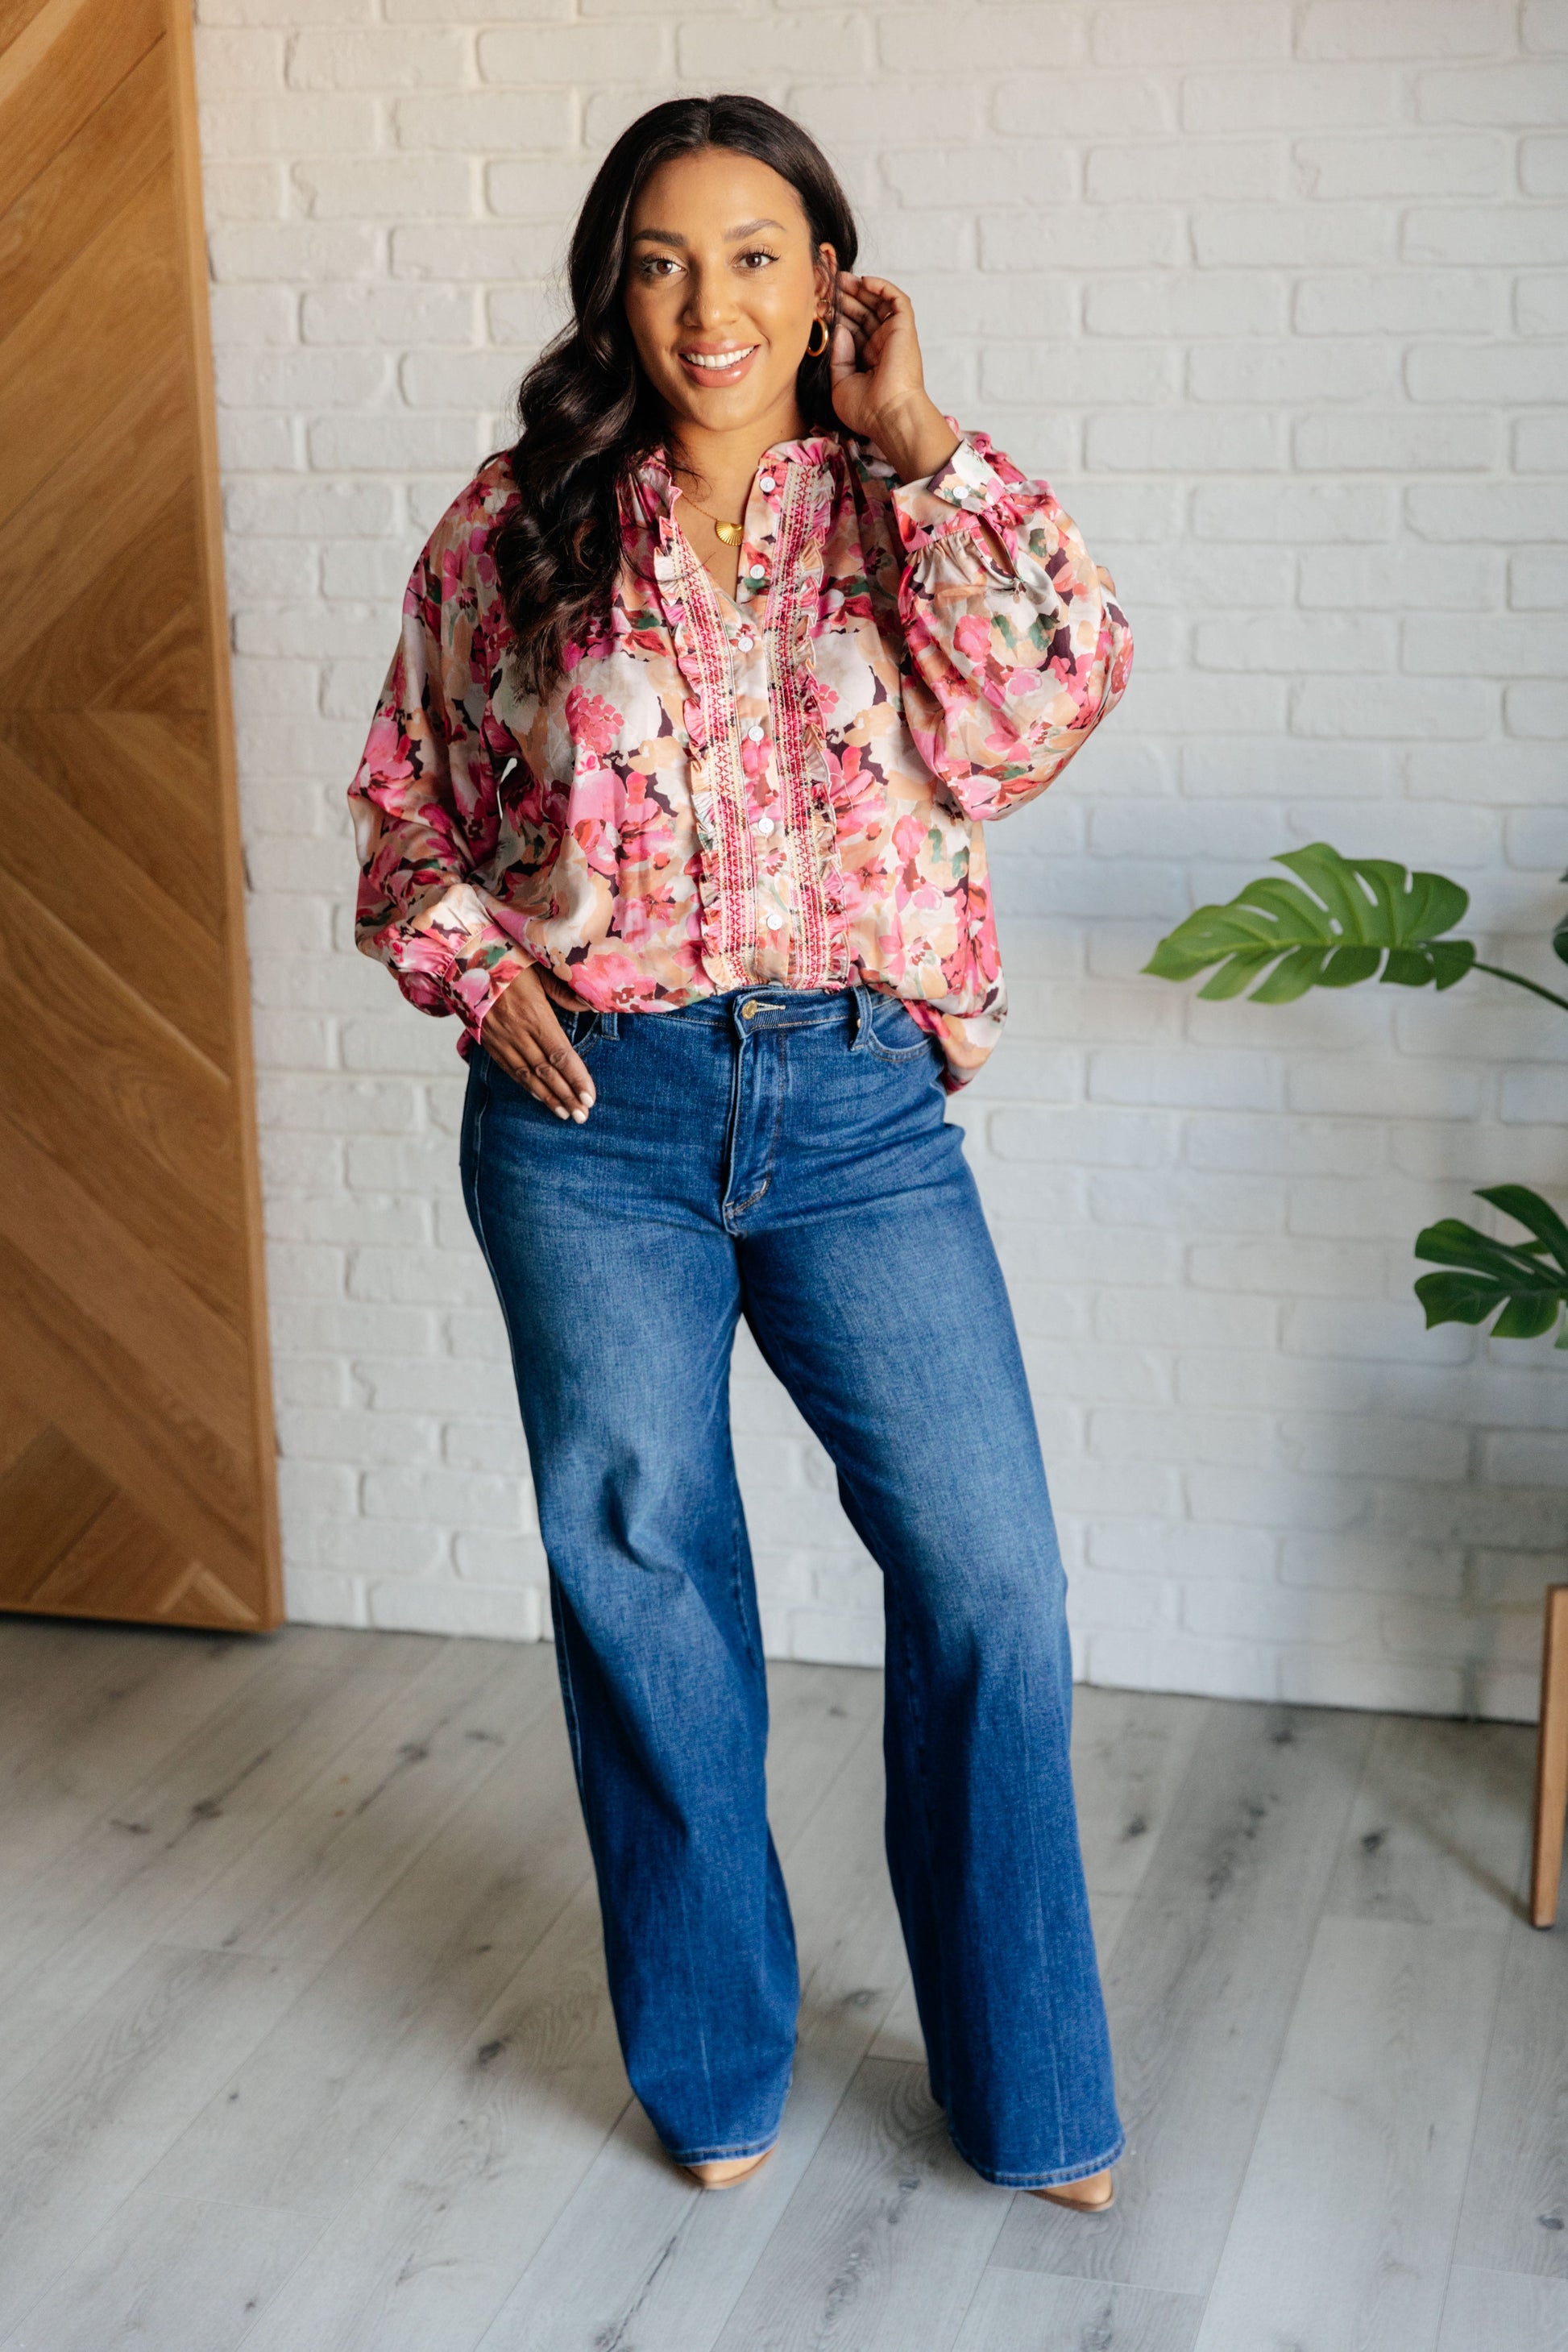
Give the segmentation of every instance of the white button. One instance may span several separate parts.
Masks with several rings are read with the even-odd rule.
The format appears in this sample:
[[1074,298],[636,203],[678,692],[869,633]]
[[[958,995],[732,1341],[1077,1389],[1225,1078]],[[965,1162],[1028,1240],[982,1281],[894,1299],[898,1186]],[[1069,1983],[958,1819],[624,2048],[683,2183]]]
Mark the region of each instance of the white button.
[[765,577],[765,567],[759,563],[754,563],[750,569],[750,577],[754,580],[761,581]]
[[765,919],[767,928],[774,932],[782,927],[783,918],[777,910],[769,912]]
[[759,487],[765,493],[772,492],[774,488],[774,478],[772,474],[763,474],[759,477]]
[[767,816],[763,816],[756,821],[754,830],[760,835],[766,836],[771,835],[774,829],[773,820]]
[[759,722],[751,725],[746,730],[748,739],[753,742],[760,742],[763,738],[764,730],[763,725]]

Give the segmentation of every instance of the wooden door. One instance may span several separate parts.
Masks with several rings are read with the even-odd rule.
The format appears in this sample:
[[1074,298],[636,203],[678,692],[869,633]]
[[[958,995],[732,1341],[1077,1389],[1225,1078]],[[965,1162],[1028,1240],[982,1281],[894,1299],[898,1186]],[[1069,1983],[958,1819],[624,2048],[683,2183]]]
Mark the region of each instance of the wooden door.
[[268,1628],[281,1616],[248,1011],[188,0],[0,0],[0,1609],[236,1629]]

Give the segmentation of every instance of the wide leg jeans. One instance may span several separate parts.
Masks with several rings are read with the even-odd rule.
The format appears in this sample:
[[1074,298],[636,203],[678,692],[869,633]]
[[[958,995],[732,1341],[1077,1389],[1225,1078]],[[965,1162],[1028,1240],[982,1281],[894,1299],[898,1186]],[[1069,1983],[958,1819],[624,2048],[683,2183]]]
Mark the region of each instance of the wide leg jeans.
[[612,2001],[630,2082],[669,2154],[686,2163],[760,2152],[775,2138],[792,2074],[799,1988],[790,1906],[765,1813],[766,1696],[756,1595],[730,1433],[727,1381],[740,1316],[834,1463],[846,1515],[885,1580],[886,1849],[936,2097],[961,2153],[985,2179],[1012,2188],[1058,2184],[1111,2164],[1122,2145],[1068,1763],[1072,1696],[1063,1569],[1011,1309],[956,1126],[945,1118],[936,1045],[900,1003],[859,988],[827,993],[766,986],[707,999],[679,1012],[565,1017],[598,1092],[585,1125],[561,1121],[475,1049],[461,1139],[465,1195],[508,1325],[549,1570],[557,1658],[576,1774],[597,1879]]

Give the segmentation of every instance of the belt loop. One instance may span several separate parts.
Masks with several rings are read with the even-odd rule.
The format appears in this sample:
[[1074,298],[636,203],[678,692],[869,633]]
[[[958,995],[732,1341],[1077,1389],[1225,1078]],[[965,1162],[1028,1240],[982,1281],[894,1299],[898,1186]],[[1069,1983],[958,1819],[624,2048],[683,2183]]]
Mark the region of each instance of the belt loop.
[[611,1010],[599,1014],[599,1028],[601,1036],[610,1041],[617,1040],[619,1034],[618,1026],[619,1014],[617,1011]]
[[872,1032],[871,1027],[872,1007],[869,991],[865,982],[857,982],[852,991],[854,1001],[854,1033],[850,1047],[851,1053],[865,1050],[868,1045]]

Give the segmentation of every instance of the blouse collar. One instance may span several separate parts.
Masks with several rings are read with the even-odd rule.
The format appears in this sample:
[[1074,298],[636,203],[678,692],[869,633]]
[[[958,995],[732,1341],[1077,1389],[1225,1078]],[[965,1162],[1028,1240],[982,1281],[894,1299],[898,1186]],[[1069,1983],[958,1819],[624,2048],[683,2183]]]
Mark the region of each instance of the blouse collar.
[[[842,465],[844,454],[840,439],[831,432],[816,432],[771,444],[759,459],[759,470],[798,464],[817,467]],[[674,483],[666,446],[660,443],[638,468],[637,480],[649,520],[669,516],[673,504]]]

